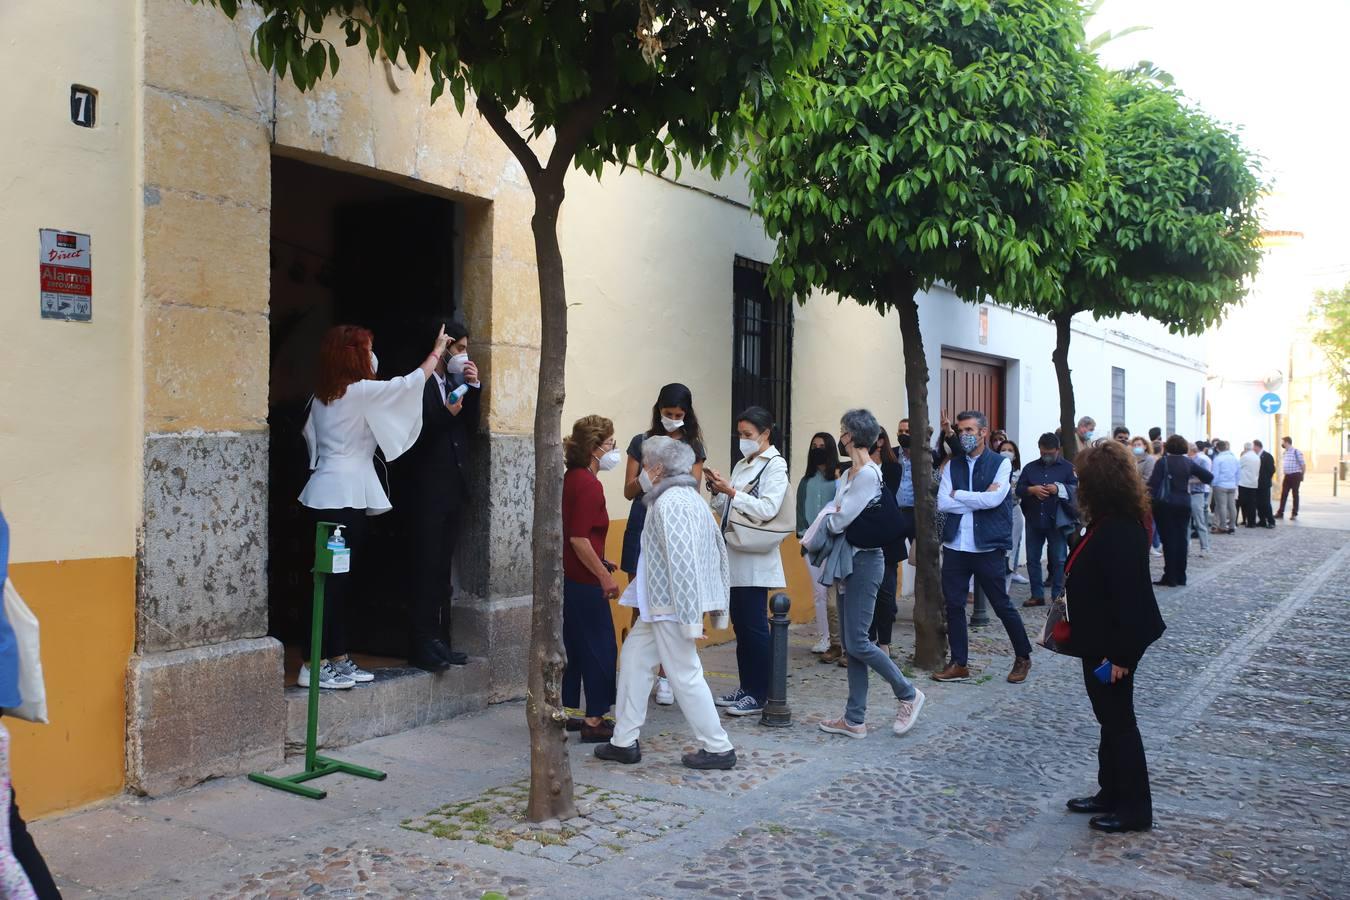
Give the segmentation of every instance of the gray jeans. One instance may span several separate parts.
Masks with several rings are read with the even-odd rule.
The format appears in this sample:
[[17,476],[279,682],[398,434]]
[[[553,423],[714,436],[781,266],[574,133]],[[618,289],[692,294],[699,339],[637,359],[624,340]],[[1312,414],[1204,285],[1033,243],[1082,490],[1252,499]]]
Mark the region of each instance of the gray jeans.
[[881,548],[855,551],[852,574],[845,580],[844,589],[837,594],[842,644],[847,656],[848,699],[844,717],[849,724],[861,724],[865,722],[870,669],[875,670],[891,685],[897,699],[906,701],[915,699],[916,690],[886,653],[867,638],[876,605],[876,598],[884,570],[884,557]]
[[1192,493],[1191,498],[1192,511],[1191,526],[1196,530],[1202,551],[1207,552],[1210,548],[1211,540],[1208,503],[1210,498],[1208,494],[1200,493]]
[[1225,531],[1235,528],[1237,523],[1236,488],[1213,488],[1216,524],[1219,529]]

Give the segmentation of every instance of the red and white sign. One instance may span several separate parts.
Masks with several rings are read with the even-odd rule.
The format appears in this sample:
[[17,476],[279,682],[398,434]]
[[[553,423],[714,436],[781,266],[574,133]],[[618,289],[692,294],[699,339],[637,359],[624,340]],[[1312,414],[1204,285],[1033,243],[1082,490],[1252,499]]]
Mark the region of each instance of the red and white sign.
[[92,321],[92,267],[89,235],[50,229],[40,229],[40,248],[39,267],[41,316],[45,318],[72,321]]

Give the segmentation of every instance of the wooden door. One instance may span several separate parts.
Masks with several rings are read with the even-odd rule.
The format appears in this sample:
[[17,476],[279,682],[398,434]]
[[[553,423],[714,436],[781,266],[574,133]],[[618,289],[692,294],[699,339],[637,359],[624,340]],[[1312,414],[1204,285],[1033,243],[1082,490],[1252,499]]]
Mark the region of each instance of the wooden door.
[[943,354],[941,362],[941,409],[954,419],[961,411],[974,410],[984,413],[992,430],[1006,428],[1005,413],[1005,368],[1003,362],[948,351]]

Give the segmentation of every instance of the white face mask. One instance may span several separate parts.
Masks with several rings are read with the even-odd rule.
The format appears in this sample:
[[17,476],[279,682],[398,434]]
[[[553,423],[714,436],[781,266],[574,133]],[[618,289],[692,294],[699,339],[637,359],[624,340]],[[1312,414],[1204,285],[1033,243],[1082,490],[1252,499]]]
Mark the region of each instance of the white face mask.
[[642,469],[639,474],[638,481],[640,489],[645,493],[652,491],[654,486],[651,478],[646,469]]
[[598,459],[598,466],[601,471],[609,471],[615,468],[621,460],[622,453],[616,448],[607,452]]
[[681,419],[673,419],[662,415],[661,421],[664,428],[669,434],[680,430],[684,427],[684,421]]
[[463,374],[464,367],[469,358],[467,353],[461,353],[449,357],[446,362],[446,367],[447,373],[451,373],[458,376]]
[[378,358],[372,349],[370,353],[371,368],[373,373],[378,373]]
[[1014,459],[1015,455],[1014,451],[1001,451],[1001,455],[1002,455],[1006,458],[1010,459]]
[[739,441],[739,448],[743,457],[748,458],[759,451],[760,447],[759,441],[742,437]]

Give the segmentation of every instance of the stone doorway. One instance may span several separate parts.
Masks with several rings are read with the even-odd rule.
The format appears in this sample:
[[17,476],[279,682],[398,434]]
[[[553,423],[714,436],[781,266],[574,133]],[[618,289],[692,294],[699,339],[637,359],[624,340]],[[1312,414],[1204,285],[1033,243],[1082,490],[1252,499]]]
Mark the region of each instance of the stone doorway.
[[[308,459],[301,434],[314,384],[320,339],[332,324],[356,324],[373,331],[381,378],[406,373],[423,361],[439,323],[455,317],[459,302],[462,208],[450,200],[382,180],[276,154],[272,159],[268,525],[269,633],[286,644],[286,682],[293,685],[302,648],[308,640],[304,613],[311,601],[312,536],[308,516],[296,499],[308,477]],[[408,524],[400,512],[400,470],[377,461],[376,467],[396,508],[372,519],[367,548],[352,575],[357,581],[350,623],[353,647],[367,666],[398,666],[407,654],[409,568],[403,550]]]

